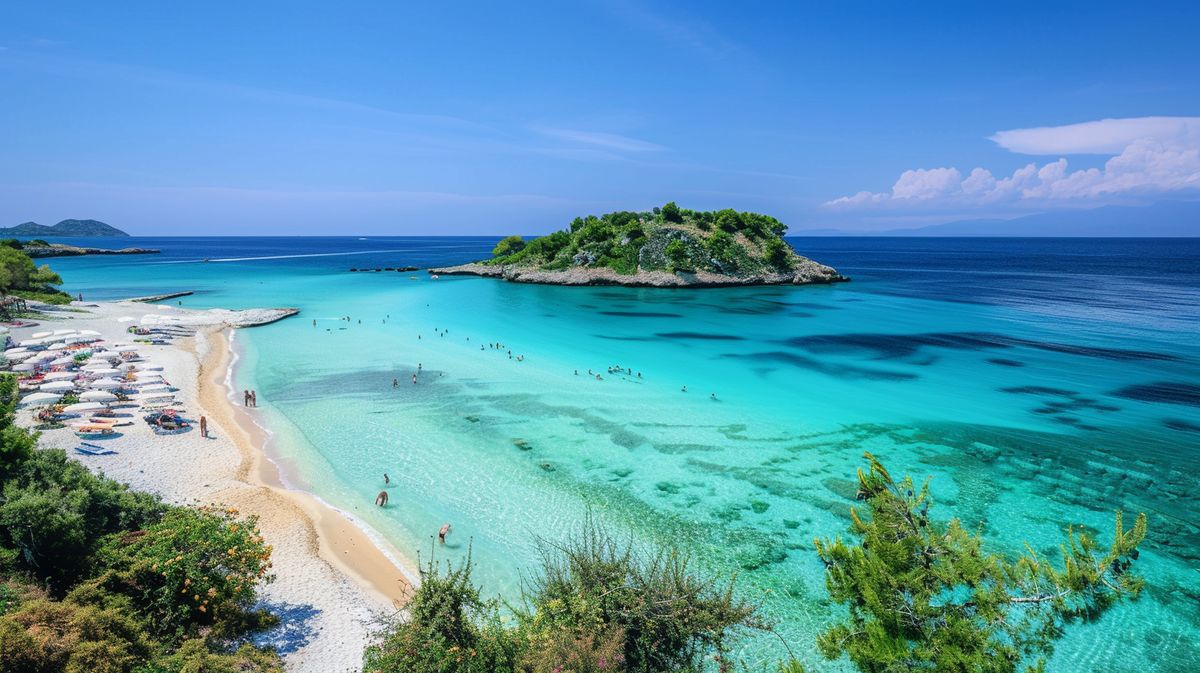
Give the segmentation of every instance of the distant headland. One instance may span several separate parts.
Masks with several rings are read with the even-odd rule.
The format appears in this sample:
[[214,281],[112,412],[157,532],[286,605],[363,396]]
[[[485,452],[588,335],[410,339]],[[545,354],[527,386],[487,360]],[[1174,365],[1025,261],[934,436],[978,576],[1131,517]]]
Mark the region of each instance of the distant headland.
[[43,225],[30,221],[11,227],[0,227],[0,237],[129,237],[127,233],[108,224],[95,220],[65,219],[52,226]]
[[681,208],[672,202],[647,212],[620,211],[598,216],[576,217],[568,228],[527,242],[519,236],[509,236],[496,245],[492,259],[451,267],[429,269],[430,274],[486,276],[517,282],[568,285],[619,285],[643,287],[719,287],[752,285],[823,284],[849,280],[832,268],[801,256],[782,238],[787,226],[772,216],[731,210],[695,211]]

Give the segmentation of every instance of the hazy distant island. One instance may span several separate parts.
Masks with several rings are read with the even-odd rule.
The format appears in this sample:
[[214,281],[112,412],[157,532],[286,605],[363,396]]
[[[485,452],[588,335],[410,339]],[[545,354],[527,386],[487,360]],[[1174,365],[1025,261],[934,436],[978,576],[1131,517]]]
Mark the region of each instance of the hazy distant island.
[[11,227],[0,227],[0,237],[129,237],[127,233],[108,224],[95,220],[65,219],[52,226],[43,225],[30,221]]
[[799,255],[782,237],[787,227],[772,216],[731,210],[697,211],[680,208],[672,202],[648,212],[619,211],[599,216],[576,217],[568,228],[526,242],[521,236],[510,236],[497,243],[492,259],[451,267],[429,269],[430,274],[471,275],[500,278],[515,282],[569,285],[620,285],[646,287],[717,287],[728,286],[829,283],[849,280],[834,269]]

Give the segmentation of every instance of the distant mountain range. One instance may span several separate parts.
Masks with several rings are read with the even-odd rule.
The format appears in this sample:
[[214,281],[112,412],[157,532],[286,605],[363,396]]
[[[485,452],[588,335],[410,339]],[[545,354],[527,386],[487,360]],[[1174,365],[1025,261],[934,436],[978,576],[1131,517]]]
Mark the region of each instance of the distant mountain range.
[[88,220],[66,219],[51,226],[42,225],[34,222],[26,222],[12,227],[0,228],[0,236],[17,237],[129,237],[127,233],[100,221],[94,220]]
[[1069,237],[1200,237],[1200,202],[1162,202],[1147,206],[1108,206],[1086,210],[1069,210],[1035,214],[1013,219],[983,219],[958,221],[915,228],[867,232],[830,229],[796,230],[789,233],[795,236],[839,236],[856,235],[879,236],[930,236]]

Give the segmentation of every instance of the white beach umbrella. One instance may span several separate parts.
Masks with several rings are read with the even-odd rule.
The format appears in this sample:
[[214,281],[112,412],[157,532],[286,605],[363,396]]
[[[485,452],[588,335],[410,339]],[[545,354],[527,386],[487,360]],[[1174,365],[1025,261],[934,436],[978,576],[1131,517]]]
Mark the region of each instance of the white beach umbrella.
[[106,406],[96,402],[79,402],[81,403],[72,404],[65,407],[63,412],[75,414],[89,413],[102,410],[106,408]]
[[37,347],[43,345],[42,339],[26,339],[18,342],[18,346],[23,347]]
[[170,392],[170,387],[164,384],[152,384],[140,388],[141,393],[161,393]]
[[46,374],[43,378],[44,381],[69,381],[74,379],[77,375],[75,372],[61,371],[59,372],[53,372]]
[[90,389],[102,390],[119,388],[125,385],[121,382],[110,378],[102,378],[88,383],[87,386]]
[[53,335],[58,336],[75,334],[78,331],[74,329],[61,329],[53,331]]
[[47,392],[36,392],[26,396],[19,401],[19,404],[25,406],[36,406],[52,404],[61,399],[61,395]]
[[15,347],[4,350],[5,356],[9,356],[20,353],[28,352],[25,347]]
[[101,332],[94,330],[90,330],[84,329],[86,330],[79,330],[79,333],[83,335],[94,336],[102,336]]
[[75,362],[74,356],[62,356],[51,361],[51,365],[61,365],[70,364]]
[[130,322],[134,322],[135,318],[128,316],[122,316],[115,319],[119,322],[123,323]]
[[21,363],[23,364],[18,364],[12,367],[12,371],[25,372],[29,372],[33,371],[37,367],[31,363]]
[[48,392],[67,391],[74,389],[74,384],[69,381],[52,381],[40,385],[39,390]]
[[79,395],[79,399],[82,401],[93,402],[110,402],[118,400],[117,396],[110,392],[97,390],[90,390]]
[[51,336],[55,333],[51,331],[41,331],[31,335],[31,339],[40,339]]
[[10,355],[6,355],[7,359],[13,361],[22,361],[31,358],[37,354],[31,351],[23,351],[25,352],[15,353]]
[[57,342],[47,347],[47,350],[62,350],[66,348],[67,344],[63,342]]
[[121,373],[118,369],[107,367],[102,368],[92,369],[86,369],[85,372],[90,375],[94,375],[103,377],[107,377]]

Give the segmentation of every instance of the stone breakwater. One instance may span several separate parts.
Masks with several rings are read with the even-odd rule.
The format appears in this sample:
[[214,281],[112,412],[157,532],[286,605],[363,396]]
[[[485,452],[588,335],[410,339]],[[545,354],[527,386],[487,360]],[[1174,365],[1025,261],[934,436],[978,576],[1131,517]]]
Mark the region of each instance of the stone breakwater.
[[616,285],[635,287],[676,288],[691,288],[780,285],[826,284],[850,280],[832,268],[808,259],[800,259],[793,270],[785,273],[766,273],[743,275],[725,275],[701,271],[695,272],[638,271],[634,274],[619,274],[611,269],[578,267],[564,270],[546,270],[510,265],[492,265],[476,263],[429,269],[429,274],[444,275],[473,275],[506,280],[511,282],[576,286]]

